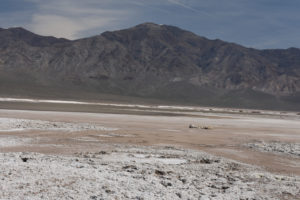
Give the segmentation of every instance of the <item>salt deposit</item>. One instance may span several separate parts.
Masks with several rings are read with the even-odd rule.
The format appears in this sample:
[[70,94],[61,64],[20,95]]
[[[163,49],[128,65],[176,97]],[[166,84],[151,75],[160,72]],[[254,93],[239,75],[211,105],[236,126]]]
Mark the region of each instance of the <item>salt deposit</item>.
[[20,146],[26,144],[28,144],[32,142],[32,138],[23,138],[12,136],[0,136],[0,148],[7,147],[11,147]]
[[296,176],[289,176],[272,174],[255,167],[212,156],[203,152],[170,148],[152,147],[133,147],[120,145],[109,151],[89,152],[80,152],[70,156],[56,155],[48,155],[33,153],[0,153],[0,199],[8,199],[19,200],[28,199],[32,200],[39,199],[144,199],[229,199],[296,199],[300,194],[300,178]]
[[30,130],[40,130],[47,131],[45,130],[60,131],[73,131],[71,132],[78,131],[92,130],[101,131],[112,131],[119,130],[116,128],[112,128],[101,126],[96,124],[88,123],[80,123],[58,122],[54,122],[38,120],[19,119],[9,118],[0,118],[0,128],[1,132],[23,131]]
[[245,144],[247,145],[244,145],[255,150],[266,152],[283,154],[286,155],[300,158],[300,143],[287,143],[274,141],[270,142],[261,141],[257,141],[257,142]]

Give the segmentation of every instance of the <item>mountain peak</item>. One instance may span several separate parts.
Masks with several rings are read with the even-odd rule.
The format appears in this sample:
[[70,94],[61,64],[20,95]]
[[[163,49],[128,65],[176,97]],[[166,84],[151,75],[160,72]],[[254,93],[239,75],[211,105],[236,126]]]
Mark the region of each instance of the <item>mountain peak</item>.
[[[146,22],[127,29],[120,30],[116,31],[112,31],[105,32],[101,35],[107,39],[122,42],[129,43],[133,43],[144,40],[154,40],[162,42],[162,43],[167,42],[171,43],[178,39],[181,40],[187,37],[191,37],[197,36],[196,35],[190,32],[171,25],[161,25],[150,22]],[[197,37],[201,38],[202,37],[198,36]]]
[[1,36],[0,34],[1,39],[6,41],[6,43],[10,41],[11,40],[16,42],[21,41],[25,42],[26,43],[31,46],[42,47],[51,45],[56,43],[60,43],[69,41],[70,40],[60,38],[56,38],[51,36],[41,36],[31,32],[21,27],[11,27],[13,28],[4,29],[0,29],[1,31]]
[[156,28],[161,27],[164,25],[160,25],[155,23],[150,22],[147,22],[140,24],[135,27],[143,27]]
[[[10,93],[13,86],[18,86],[15,91],[20,91],[19,86],[37,87],[49,86],[50,88],[55,87],[60,91],[64,89],[73,89],[75,94],[88,90],[97,94],[101,93],[143,97],[147,98],[162,99],[203,104],[229,106],[236,105],[248,107],[275,108],[279,106],[287,108],[300,109],[300,52],[295,49],[268,51],[249,49],[238,45],[217,40],[210,40],[174,26],[156,24],[147,22],[127,29],[104,33],[98,36],[73,41],[63,40],[52,37],[39,36],[21,28],[14,28],[0,32],[0,47],[5,50],[0,52],[0,62],[1,72],[0,76],[7,85],[0,87],[0,93],[4,94],[5,88],[9,88]],[[24,74],[21,80],[19,74]]]
[[150,30],[159,30],[157,29],[166,31],[169,30],[175,30],[183,32],[189,32],[187,31],[186,31],[177,27],[172,25],[158,24],[150,22],[145,22],[147,23],[143,23],[129,29],[142,28],[146,28]]
[[10,31],[24,32],[30,32],[31,34],[31,32],[22,27],[13,27],[6,29]]

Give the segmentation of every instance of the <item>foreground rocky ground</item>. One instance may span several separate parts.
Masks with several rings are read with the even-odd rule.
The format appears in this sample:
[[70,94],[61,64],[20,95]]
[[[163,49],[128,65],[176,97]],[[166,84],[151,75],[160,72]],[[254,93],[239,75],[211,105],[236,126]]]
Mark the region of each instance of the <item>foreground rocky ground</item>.
[[161,199],[263,199],[296,199],[300,197],[300,177],[279,175],[268,173],[259,168],[239,163],[231,160],[213,156],[200,151],[187,150],[171,147],[147,147],[116,145],[107,149],[103,144],[103,148],[96,152],[80,152],[69,155],[49,155],[34,153],[0,153],[0,199],[28,199],[32,200],[37,199]]
[[296,158],[300,158],[300,143],[286,143],[278,141],[264,142],[266,141],[257,141],[255,142],[246,144],[245,146],[250,148],[256,150],[263,152],[269,152],[275,154],[281,154],[287,156],[295,157]]

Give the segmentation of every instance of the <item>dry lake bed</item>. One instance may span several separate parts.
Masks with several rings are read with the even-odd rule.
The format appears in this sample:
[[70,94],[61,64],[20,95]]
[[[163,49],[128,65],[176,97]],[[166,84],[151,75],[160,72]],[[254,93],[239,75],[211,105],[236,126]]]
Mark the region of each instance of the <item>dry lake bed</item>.
[[236,109],[230,109],[149,105],[141,105],[79,102],[6,99],[2,98],[0,105],[0,199],[131,199],[262,199],[300,199],[300,113],[288,112]]

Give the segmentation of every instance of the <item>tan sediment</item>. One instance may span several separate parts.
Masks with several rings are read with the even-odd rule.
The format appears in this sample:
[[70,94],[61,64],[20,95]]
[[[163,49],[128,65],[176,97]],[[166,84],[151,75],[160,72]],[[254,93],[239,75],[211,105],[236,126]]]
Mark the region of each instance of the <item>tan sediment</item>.
[[[109,144],[116,144],[114,143],[145,145],[145,146],[156,145],[173,145],[191,149],[199,149],[220,156],[263,167],[268,171],[285,174],[293,174],[300,175],[300,159],[278,154],[273,154],[269,152],[260,152],[253,149],[246,148],[244,144],[254,141],[276,141],[300,143],[300,119],[286,116],[276,117],[261,115],[253,115],[213,113],[208,113],[180,111],[166,111],[162,116],[161,112],[149,115],[149,111],[135,111],[130,113],[130,107],[125,111],[119,110],[113,114],[106,113],[112,108],[107,108],[103,114],[100,109],[97,113],[45,111],[5,110],[0,110],[0,118],[8,118],[38,120],[56,122],[79,123],[87,123],[107,127],[117,128],[118,130],[109,131],[105,130],[92,130],[71,132],[67,131],[49,130],[30,130],[6,132],[0,132],[0,137],[9,137],[30,138],[32,142],[6,147],[0,147],[0,152],[25,151],[29,151],[42,153],[67,154],[83,151],[98,151],[102,143]],[[212,128],[208,130],[200,129],[189,129],[189,124],[195,124],[201,126],[208,126]]]

